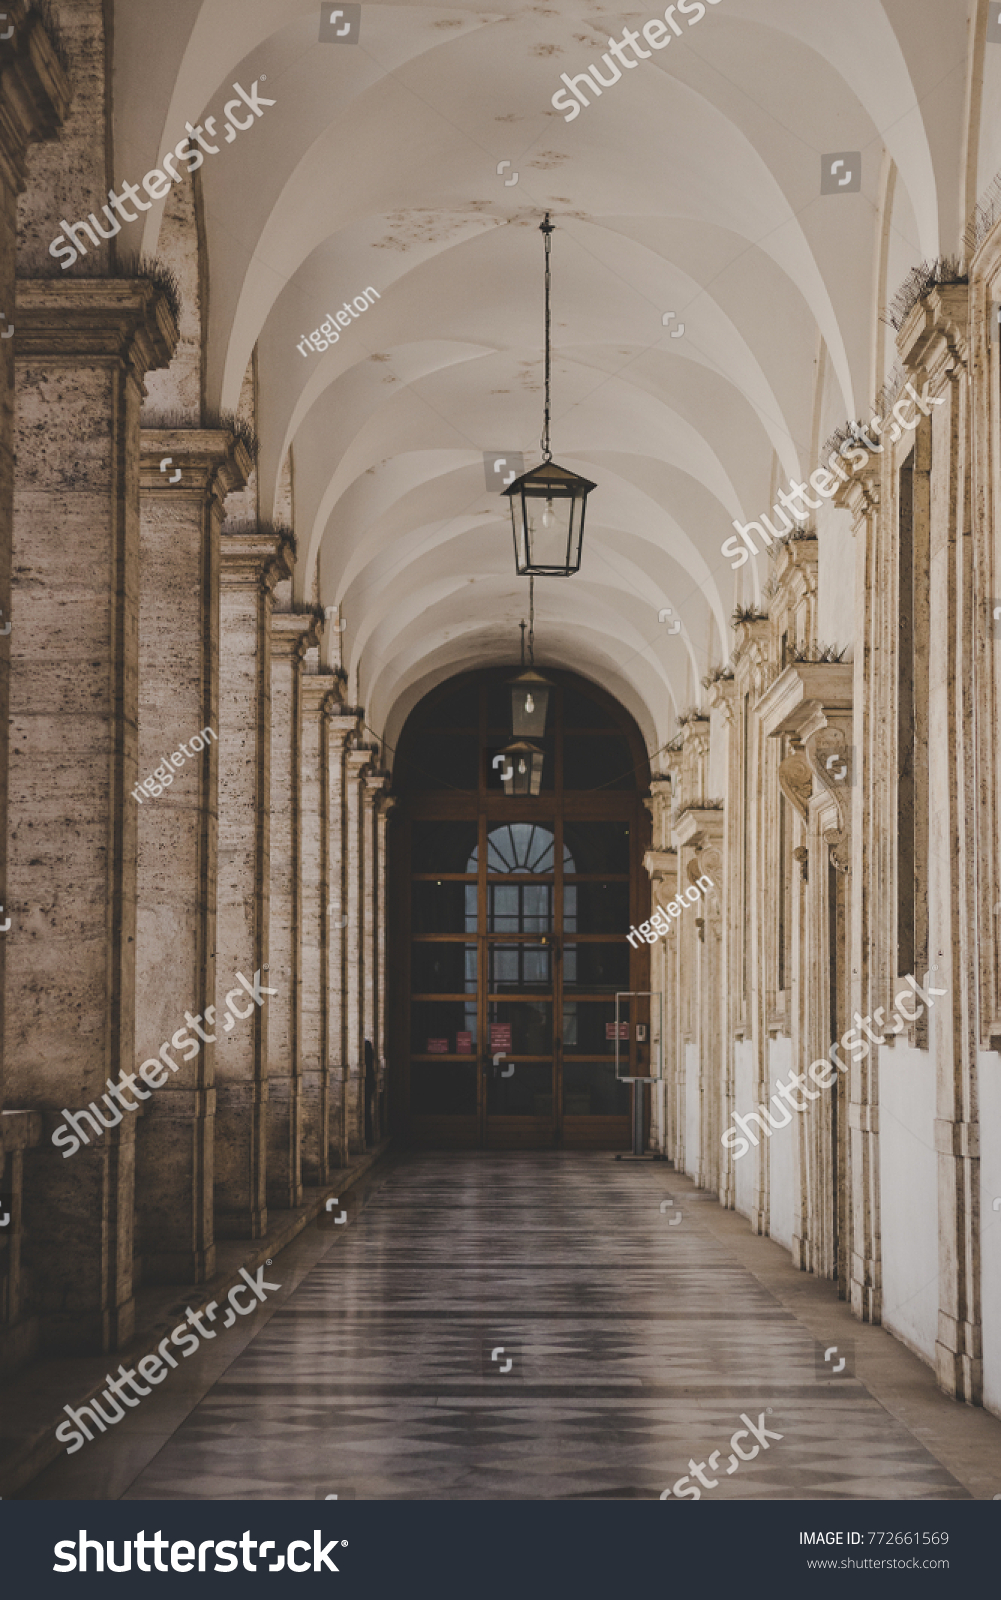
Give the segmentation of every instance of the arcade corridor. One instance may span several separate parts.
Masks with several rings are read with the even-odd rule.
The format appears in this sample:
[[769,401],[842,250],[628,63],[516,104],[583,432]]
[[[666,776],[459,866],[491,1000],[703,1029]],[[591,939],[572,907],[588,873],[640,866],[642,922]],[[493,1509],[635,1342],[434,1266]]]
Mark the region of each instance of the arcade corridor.
[[[794,1272],[779,1246],[749,1234],[741,1222],[664,1165],[617,1163],[611,1156],[581,1153],[415,1153],[377,1167],[341,1235],[306,1233],[268,1271],[284,1285],[273,1312],[264,1307],[242,1354],[215,1356],[220,1365],[204,1398],[157,1395],[89,1451],[51,1466],[20,1498],[264,1499],[653,1499],[720,1450],[711,1499],[989,1499],[996,1492],[1001,1421],[943,1397],[927,1367],[883,1330],[858,1326],[830,1285]],[[725,1473],[742,1412],[769,1435],[767,1455],[746,1437],[739,1447],[752,1459]],[[823,1373],[823,1346],[854,1351],[855,1376]]]

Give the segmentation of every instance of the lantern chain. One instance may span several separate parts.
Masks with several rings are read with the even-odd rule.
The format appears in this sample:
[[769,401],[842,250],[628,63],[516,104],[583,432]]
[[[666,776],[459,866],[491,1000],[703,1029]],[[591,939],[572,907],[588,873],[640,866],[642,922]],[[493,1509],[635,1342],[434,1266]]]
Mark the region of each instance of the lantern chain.
[[544,223],[539,226],[545,237],[545,396],[544,427],[541,442],[543,462],[548,463],[552,458],[550,443],[550,399],[551,377],[551,236],[554,228],[550,221],[550,214],[546,213]]

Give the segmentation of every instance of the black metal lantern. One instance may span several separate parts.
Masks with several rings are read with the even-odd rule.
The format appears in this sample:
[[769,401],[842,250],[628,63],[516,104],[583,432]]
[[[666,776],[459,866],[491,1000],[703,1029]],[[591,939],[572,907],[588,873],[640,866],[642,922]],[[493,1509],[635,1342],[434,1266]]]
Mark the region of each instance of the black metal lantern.
[[544,753],[529,741],[519,741],[512,742],[502,753],[505,760],[500,772],[505,794],[517,796],[536,796],[540,793],[544,759]]
[[511,695],[512,734],[517,738],[540,738],[545,734],[549,694],[553,685],[538,673],[530,670],[522,672],[516,679],[509,680]]
[[587,496],[597,485],[552,461],[550,444],[551,388],[551,291],[550,264],[552,226],[548,212],[540,228],[545,238],[545,403],[541,465],[527,472],[502,491],[510,498],[517,575],[568,576],[579,571]]

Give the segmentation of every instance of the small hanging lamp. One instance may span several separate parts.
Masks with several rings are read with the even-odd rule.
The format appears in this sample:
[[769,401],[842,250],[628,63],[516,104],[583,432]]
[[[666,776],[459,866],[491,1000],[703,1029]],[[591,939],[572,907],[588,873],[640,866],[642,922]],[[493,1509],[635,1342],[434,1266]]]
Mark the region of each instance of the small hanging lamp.
[[540,738],[545,734],[549,696],[553,684],[534,670],[534,577],[530,577],[529,670],[525,670],[525,625],[522,621],[521,662],[522,670],[519,675],[508,683],[511,693],[512,732],[515,738]]
[[544,752],[528,741],[513,741],[503,752],[505,764],[501,769],[501,777],[505,794],[516,796],[537,796],[540,791],[543,772]]
[[552,226],[548,212],[540,228],[545,238],[545,405],[541,465],[527,472],[503,490],[510,500],[517,575],[568,576],[579,571],[587,495],[596,487],[594,483],[553,462],[550,441],[551,397],[551,286],[550,263]]

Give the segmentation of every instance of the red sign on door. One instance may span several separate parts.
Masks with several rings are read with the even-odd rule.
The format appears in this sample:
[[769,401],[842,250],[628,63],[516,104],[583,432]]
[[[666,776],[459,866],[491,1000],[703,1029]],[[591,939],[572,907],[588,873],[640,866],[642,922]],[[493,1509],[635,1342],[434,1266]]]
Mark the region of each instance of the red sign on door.
[[490,1052],[503,1051],[510,1051],[512,1047],[512,1025],[508,1023],[490,1024]]
[[448,1053],[449,1041],[447,1037],[443,1038],[428,1038],[427,1043],[427,1053]]
[[[629,1037],[629,1022],[618,1023],[618,1039],[628,1041]],[[616,1038],[616,1024],[614,1023],[606,1023],[606,1041],[614,1041]]]
[[456,1053],[472,1053],[472,1033],[468,1031],[457,1032],[456,1039]]

